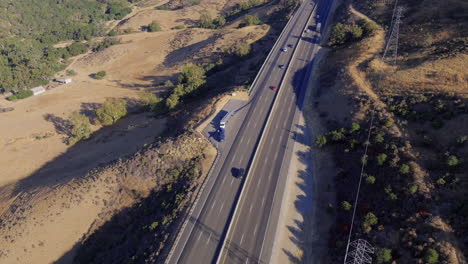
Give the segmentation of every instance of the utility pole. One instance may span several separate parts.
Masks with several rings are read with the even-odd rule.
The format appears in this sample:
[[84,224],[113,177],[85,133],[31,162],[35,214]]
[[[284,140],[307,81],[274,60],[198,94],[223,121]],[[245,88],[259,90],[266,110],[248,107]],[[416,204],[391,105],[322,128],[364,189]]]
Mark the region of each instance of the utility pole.
[[395,21],[392,23],[393,25],[389,39],[388,39],[382,59],[389,62],[389,64],[396,65],[397,55],[398,51],[399,29],[399,25],[401,24],[401,20],[403,9],[403,7],[399,6],[396,9],[395,17]]

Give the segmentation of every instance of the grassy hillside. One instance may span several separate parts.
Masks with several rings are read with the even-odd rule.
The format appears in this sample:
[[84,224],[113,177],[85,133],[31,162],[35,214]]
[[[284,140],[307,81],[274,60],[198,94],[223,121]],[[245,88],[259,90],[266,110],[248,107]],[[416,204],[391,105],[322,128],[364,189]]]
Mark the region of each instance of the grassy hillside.
[[[468,100],[467,51],[468,32],[464,29],[468,24],[467,2],[458,0],[443,2],[431,0],[399,2],[404,9],[400,33],[397,67],[381,61],[384,43],[391,20],[394,1],[385,5],[384,1],[364,0],[345,1],[338,11],[337,22],[342,23],[332,33],[332,48],[321,70],[320,90],[315,106],[329,132],[317,138],[317,143],[324,151],[331,152],[341,171],[335,177],[337,192],[337,205],[330,205],[330,212],[336,216],[335,227],[331,230],[330,247],[331,263],[339,263],[343,260],[361,167],[364,162],[364,172],[352,235],[353,239],[364,238],[376,248],[373,258],[376,263],[465,263],[468,252],[466,220],[468,216],[466,204],[468,178],[466,173],[468,152]],[[373,32],[366,32],[365,20],[377,22]],[[374,113],[372,129],[369,133],[370,117]],[[336,101],[346,103],[336,108]],[[367,156],[362,156],[367,146]]]
[[25,88],[44,83],[50,75],[63,68],[66,62],[61,60],[77,54],[77,52],[61,48],[53,48],[52,45],[63,40],[73,40],[77,41],[88,40],[95,36],[101,36],[105,31],[102,23],[107,20],[119,19],[132,11],[128,2],[123,0],[102,1],[70,0],[57,1],[51,0],[27,0],[23,1],[0,1],[0,87],[7,91]]

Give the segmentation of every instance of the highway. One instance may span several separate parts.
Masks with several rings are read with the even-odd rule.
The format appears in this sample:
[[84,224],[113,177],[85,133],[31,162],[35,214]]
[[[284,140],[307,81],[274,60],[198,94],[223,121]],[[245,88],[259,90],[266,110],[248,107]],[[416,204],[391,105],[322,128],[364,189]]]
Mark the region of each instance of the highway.
[[[279,217],[280,203],[274,204],[274,196],[284,192],[284,184],[277,184],[282,176],[284,183],[287,176],[287,166],[290,160],[292,148],[288,148],[288,140],[294,137],[294,119],[296,110],[302,109],[305,92],[310,83],[310,76],[312,68],[312,61],[317,50],[317,45],[320,35],[313,30],[309,33],[301,34],[304,30],[298,26],[299,32],[295,31],[291,37],[303,37],[288,68],[289,72],[283,82],[277,104],[271,114],[271,120],[265,131],[264,138],[257,151],[256,157],[249,172],[249,179],[245,187],[244,194],[239,202],[238,208],[233,218],[230,230],[226,237],[226,241],[217,263],[270,263],[271,250],[274,242],[277,221]],[[333,1],[318,1],[314,13],[318,14],[323,28]],[[315,14],[308,23],[314,30],[317,22]]]
[[[252,88],[251,98],[244,108],[245,116],[236,133],[226,134],[230,138],[213,170],[211,182],[208,183],[181,233],[165,263],[213,263],[217,262],[228,263],[267,263],[271,250],[271,245],[264,246],[264,238],[274,233],[275,223],[269,224],[274,195],[286,151],[286,143],[289,137],[299,97],[303,96],[310,71],[309,65],[314,55],[313,30],[302,38],[303,32],[316,8],[325,18],[328,11],[325,4],[316,6],[313,2],[304,1],[284,30]],[[248,174],[246,180],[233,177],[232,168],[247,168]],[[239,202],[239,209],[235,209],[242,188],[245,188],[245,194]],[[287,52],[281,52],[280,49],[292,45]],[[279,86],[277,91],[270,90],[270,86]],[[297,47],[296,58],[292,59],[295,47]],[[257,156],[252,164],[252,159],[257,150]],[[281,69],[278,65],[286,65],[286,69]],[[269,117],[268,126],[264,129]],[[299,70],[301,77],[295,72]],[[325,3],[332,1],[320,0]],[[263,140],[259,141],[263,134]]]

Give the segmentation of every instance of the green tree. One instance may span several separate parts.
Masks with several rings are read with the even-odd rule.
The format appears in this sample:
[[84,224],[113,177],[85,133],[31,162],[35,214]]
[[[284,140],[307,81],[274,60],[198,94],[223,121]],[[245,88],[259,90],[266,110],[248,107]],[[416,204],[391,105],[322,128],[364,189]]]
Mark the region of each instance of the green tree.
[[333,28],[332,33],[330,39],[330,45],[343,45],[346,41],[347,30],[345,25],[341,23],[337,23]]
[[360,125],[357,123],[353,122],[351,125],[350,133],[351,132],[359,131],[360,129]]
[[410,173],[410,169],[409,165],[406,164],[402,164],[400,168],[400,173],[405,174],[406,174]]
[[166,106],[167,108],[172,110],[173,109],[179,104],[179,96],[177,94],[173,93],[166,99]]
[[105,126],[114,124],[116,122],[127,114],[126,103],[126,101],[122,99],[117,99],[113,98],[115,99],[107,99],[96,111],[96,115],[98,120],[101,124]]
[[79,42],[75,42],[68,46],[67,49],[68,53],[72,56],[76,56],[77,55],[82,54],[88,51],[88,46],[84,43]]
[[454,155],[450,155],[447,159],[446,164],[450,167],[454,167],[458,165],[459,163],[459,162],[458,158]]
[[95,79],[100,80],[101,80],[106,76],[106,72],[104,71],[100,71],[98,72],[94,75]]
[[322,147],[326,145],[327,144],[327,140],[326,136],[322,135],[318,135],[320,136],[317,136],[315,142],[318,145],[316,146]]
[[434,249],[431,248],[427,249],[424,259],[429,264],[435,264],[439,262],[439,255],[437,251]]
[[249,26],[261,24],[262,23],[260,19],[257,16],[253,15],[245,15],[243,18],[243,23],[245,26]]
[[162,99],[154,94],[149,92],[141,92],[139,95],[140,102],[142,107],[151,111],[156,111],[159,109]]
[[409,190],[408,190],[410,194],[413,194],[417,192],[418,190],[418,186],[415,184],[414,184],[410,186]]
[[385,162],[387,158],[387,155],[384,153],[382,153],[378,155],[377,158],[377,162],[379,166],[382,166]]
[[392,261],[392,257],[391,253],[392,253],[391,249],[385,248],[378,248],[375,250],[376,262],[376,263],[380,264],[385,263],[390,263],[391,259]]
[[249,55],[251,51],[251,46],[247,43],[238,43],[236,46],[235,53],[237,56],[242,57]]
[[363,30],[359,25],[355,24],[354,24],[350,26],[349,31],[351,35],[351,37],[355,40],[357,40],[361,38],[363,34]]
[[205,70],[201,67],[196,65],[190,64],[188,64],[183,68],[181,73],[178,77],[179,84],[183,84],[185,90],[183,94],[187,94],[193,92],[206,83],[206,79]]
[[372,226],[377,224],[378,222],[378,218],[371,212],[370,212],[365,215],[363,224],[362,225],[365,231],[369,232]]
[[110,19],[121,19],[131,12],[133,10],[129,6],[127,1],[119,1],[116,0],[109,2],[108,5],[106,12],[108,15]]
[[150,32],[154,32],[161,31],[161,27],[159,23],[156,21],[154,21],[147,26],[147,31]]
[[376,180],[377,179],[373,176],[367,176],[365,179],[366,183],[369,184],[374,184]]
[[84,115],[79,113],[78,111],[74,111],[70,116],[70,121],[72,125],[71,132],[71,136],[68,142],[72,145],[82,140],[87,139],[89,138],[92,132],[90,125],[91,125],[88,117]]
[[14,101],[22,99],[29,97],[33,95],[33,92],[31,90],[27,89],[23,89],[21,90],[20,90],[14,94],[8,97],[7,99],[11,101]]
[[360,21],[360,23],[363,29],[365,35],[371,35],[378,27],[378,25],[373,21],[366,19],[364,19]]
[[152,231],[156,229],[159,225],[159,223],[160,222],[156,221],[152,223],[149,227],[150,230]]
[[344,200],[341,204],[341,206],[344,211],[348,211],[351,210],[352,206],[349,202],[345,201]]

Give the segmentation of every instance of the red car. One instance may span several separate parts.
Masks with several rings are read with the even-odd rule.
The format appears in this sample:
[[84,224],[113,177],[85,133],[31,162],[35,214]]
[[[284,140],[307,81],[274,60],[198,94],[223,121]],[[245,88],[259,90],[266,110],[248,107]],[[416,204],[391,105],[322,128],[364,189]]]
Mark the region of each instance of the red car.
[[270,86],[270,89],[274,91],[275,91],[279,88],[276,86]]

